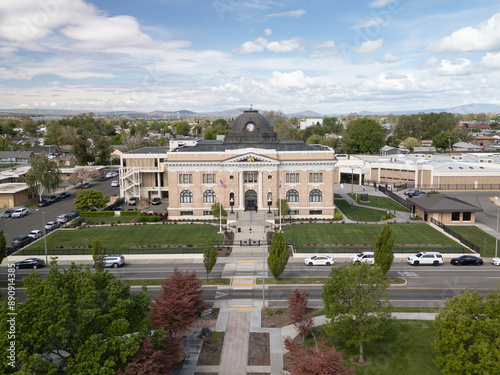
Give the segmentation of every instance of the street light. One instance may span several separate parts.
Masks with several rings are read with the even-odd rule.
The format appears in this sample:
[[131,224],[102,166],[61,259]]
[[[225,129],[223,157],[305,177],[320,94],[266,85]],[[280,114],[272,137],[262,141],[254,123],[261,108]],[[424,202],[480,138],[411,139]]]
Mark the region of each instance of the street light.
[[45,212],[43,212],[43,222],[44,238],[45,256],[45,261],[46,265],[48,265],[48,261],[47,246],[46,237],[47,233],[45,225]]
[[231,214],[235,213],[234,212],[233,210],[234,204],[234,200],[232,197],[230,200]]
[[498,244],[498,240],[499,224],[499,217],[500,207],[498,208],[497,209],[497,225],[496,229],[497,233],[495,246],[495,257],[497,257]]
[[353,175],[354,167],[351,167],[351,194],[353,194],[353,190],[354,180]]
[[[262,283],[263,287],[262,292],[262,304],[263,302],[262,308],[266,307],[265,306],[265,231],[264,229],[263,238],[263,242],[262,240],[263,246],[263,264]],[[262,231],[261,229],[260,231]]]
[[269,210],[268,208],[268,213],[271,213],[271,209],[272,201],[270,197],[267,202],[268,206]]

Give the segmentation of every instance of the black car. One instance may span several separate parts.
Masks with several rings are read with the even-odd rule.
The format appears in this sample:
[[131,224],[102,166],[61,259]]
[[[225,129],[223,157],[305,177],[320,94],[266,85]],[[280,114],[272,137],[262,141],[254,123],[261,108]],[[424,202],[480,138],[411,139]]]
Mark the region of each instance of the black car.
[[69,214],[70,220],[71,220],[79,216],[79,212],[76,210],[72,210]]
[[44,207],[50,205],[52,202],[53,201],[49,198],[42,198],[38,203],[38,207]]
[[22,261],[18,262],[15,263],[15,267],[16,269],[23,268],[31,268],[35,269],[41,267],[43,267],[45,264],[44,260],[37,258],[29,258]]
[[50,199],[52,202],[53,203],[58,202],[60,199],[60,194],[55,194],[57,195],[52,195],[50,198]]
[[451,264],[454,265],[482,265],[483,263],[483,259],[479,257],[471,255],[462,255],[462,256],[455,258],[451,259]]
[[6,247],[5,257],[10,255],[14,253],[14,252],[18,250],[17,248],[9,246],[10,247]]
[[72,195],[70,194],[72,193],[66,192],[62,192],[60,195],[61,198],[66,198]]
[[424,193],[421,190],[417,189],[413,189],[412,191],[408,192],[407,196],[410,198],[415,197],[418,195]]
[[161,204],[161,199],[158,197],[156,197],[152,199],[152,203],[153,205],[157,205]]
[[12,242],[12,246],[19,249],[25,246],[26,246],[32,242],[32,238],[28,236],[24,235],[20,235],[20,236],[15,237]]

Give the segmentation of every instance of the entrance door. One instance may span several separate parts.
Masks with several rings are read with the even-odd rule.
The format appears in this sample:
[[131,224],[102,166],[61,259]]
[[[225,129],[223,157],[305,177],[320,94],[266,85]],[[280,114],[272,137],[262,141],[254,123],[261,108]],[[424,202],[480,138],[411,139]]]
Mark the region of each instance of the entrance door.
[[245,194],[245,211],[257,211],[257,193],[253,190],[248,190]]

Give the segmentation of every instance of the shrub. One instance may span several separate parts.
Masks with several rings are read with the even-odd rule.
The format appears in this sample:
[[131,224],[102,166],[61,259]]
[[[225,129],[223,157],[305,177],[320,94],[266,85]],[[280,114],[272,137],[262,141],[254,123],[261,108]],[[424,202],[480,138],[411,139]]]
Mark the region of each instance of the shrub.
[[80,212],[80,217],[109,217],[114,216],[114,212],[112,211],[90,211],[88,212]]

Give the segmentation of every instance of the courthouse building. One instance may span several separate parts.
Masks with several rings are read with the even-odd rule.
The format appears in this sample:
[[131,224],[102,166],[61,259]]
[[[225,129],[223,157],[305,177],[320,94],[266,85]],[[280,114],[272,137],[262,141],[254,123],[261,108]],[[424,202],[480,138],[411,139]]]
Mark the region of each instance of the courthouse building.
[[172,149],[165,147],[147,147],[121,154],[120,185],[120,195],[126,199],[135,196],[149,198],[159,197],[168,201],[168,209],[169,217],[193,217],[203,218],[211,215],[211,205],[216,202],[221,202],[225,210],[229,212],[232,207],[235,212],[250,211],[267,212],[269,209],[277,215],[277,199],[287,199],[292,217],[308,217],[315,215],[330,217],[334,215],[334,170],[336,161],[334,152],[331,148],[320,145],[310,145],[300,141],[278,141],[273,129],[273,124],[255,110],[246,110],[229,125],[229,131],[224,140],[201,140]]

